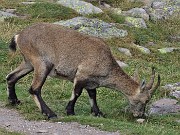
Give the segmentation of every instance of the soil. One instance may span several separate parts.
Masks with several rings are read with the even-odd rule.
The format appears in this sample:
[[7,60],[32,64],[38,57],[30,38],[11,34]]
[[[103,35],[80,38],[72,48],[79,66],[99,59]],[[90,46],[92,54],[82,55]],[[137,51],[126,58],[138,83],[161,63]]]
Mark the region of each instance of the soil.
[[4,128],[9,131],[13,131],[21,133],[27,135],[118,135],[121,133],[117,132],[112,132],[100,131],[99,129],[92,127],[91,127],[88,125],[81,125],[75,122],[71,122],[67,123],[63,122],[51,122],[43,120],[44,121],[29,121],[24,119],[17,111],[13,109],[9,109],[2,106],[2,103],[0,106],[0,127],[3,128]]

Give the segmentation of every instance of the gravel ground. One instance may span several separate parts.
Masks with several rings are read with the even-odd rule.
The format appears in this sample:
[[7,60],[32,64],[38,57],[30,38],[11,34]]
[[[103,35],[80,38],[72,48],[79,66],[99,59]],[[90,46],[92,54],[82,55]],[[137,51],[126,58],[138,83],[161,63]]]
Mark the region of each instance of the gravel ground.
[[9,131],[14,131],[26,134],[27,135],[119,135],[119,132],[112,132],[100,131],[100,130],[93,127],[91,127],[87,125],[81,125],[75,122],[68,123],[62,122],[54,122],[56,123],[45,121],[30,121],[26,120],[21,116],[19,114],[16,110],[12,109],[8,109],[1,106],[0,107],[0,127],[7,129]]

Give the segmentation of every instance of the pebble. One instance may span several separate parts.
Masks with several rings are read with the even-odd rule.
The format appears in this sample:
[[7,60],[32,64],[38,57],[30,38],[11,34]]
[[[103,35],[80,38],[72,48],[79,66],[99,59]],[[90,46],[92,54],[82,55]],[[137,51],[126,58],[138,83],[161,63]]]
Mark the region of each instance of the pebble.
[[145,119],[137,119],[137,121],[136,119],[137,123],[141,124],[144,123]]

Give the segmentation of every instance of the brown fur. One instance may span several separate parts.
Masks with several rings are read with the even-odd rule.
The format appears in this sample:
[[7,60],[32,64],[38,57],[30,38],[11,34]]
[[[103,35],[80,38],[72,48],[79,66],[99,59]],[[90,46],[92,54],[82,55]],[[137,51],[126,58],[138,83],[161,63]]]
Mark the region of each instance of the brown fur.
[[[131,102],[141,96],[140,91],[141,88],[139,83],[134,80],[123,71],[119,66],[113,57],[109,48],[102,39],[94,37],[81,34],[78,32],[64,27],[56,24],[41,23],[29,27],[18,33],[18,36],[16,36],[16,42],[21,52],[24,57],[24,63],[29,66],[29,72],[23,72],[23,75],[17,75],[13,72],[7,76],[8,87],[9,93],[14,93],[10,87],[14,82],[11,85],[10,81],[12,78],[12,76],[19,79],[34,69],[34,76],[32,84],[30,91],[31,94],[36,94],[36,101],[37,105],[41,107],[42,112],[47,114],[50,118],[50,115],[54,115],[41,98],[39,92],[48,74],[49,75],[54,77],[58,77],[66,79],[74,83],[74,88],[75,94],[73,93],[71,99],[75,99],[71,102],[70,102],[68,107],[72,110],[76,101],[75,96],[79,96],[81,92],[82,88],[86,88],[89,92],[90,96],[94,101],[96,103],[95,93],[88,90],[94,90],[98,87],[107,87],[119,90],[126,95]],[[142,99],[146,100],[145,95]],[[98,109],[96,104],[95,109]],[[14,97],[10,97],[11,100]],[[38,99],[40,103],[37,103]],[[12,49],[14,45],[14,41],[13,44]]]

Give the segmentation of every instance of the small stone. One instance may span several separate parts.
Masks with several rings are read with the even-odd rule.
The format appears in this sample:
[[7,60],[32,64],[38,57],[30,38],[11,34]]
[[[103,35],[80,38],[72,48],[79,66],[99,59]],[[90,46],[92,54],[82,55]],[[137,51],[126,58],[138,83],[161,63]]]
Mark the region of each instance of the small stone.
[[134,44],[142,53],[149,54],[151,53],[149,49],[139,45]]
[[123,67],[127,67],[129,66],[125,63],[121,61],[118,60],[116,61],[120,67],[125,68]]
[[37,133],[48,133],[48,130],[42,130],[44,129],[37,131]]
[[168,48],[164,48],[158,49],[159,52],[163,54],[171,52],[173,52],[173,51],[178,49],[179,48],[170,47]]
[[21,4],[26,5],[31,5],[37,3],[35,2],[21,2]]
[[136,120],[139,124],[143,124],[145,120],[146,119],[138,119]]
[[156,44],[153,42],[148,42],[148,44],[146,45],[150,46],[154,46]]
[[131,54],[129,49],[125,48],[118,48],[118,50],[122,53],[123,53],[128,56],[132,56],[132,54]]
[[151,6],[153,9],[163,9],[166,5],[166,3],[164,2],[160,2],[156,1],[158,2],[153,2]]

